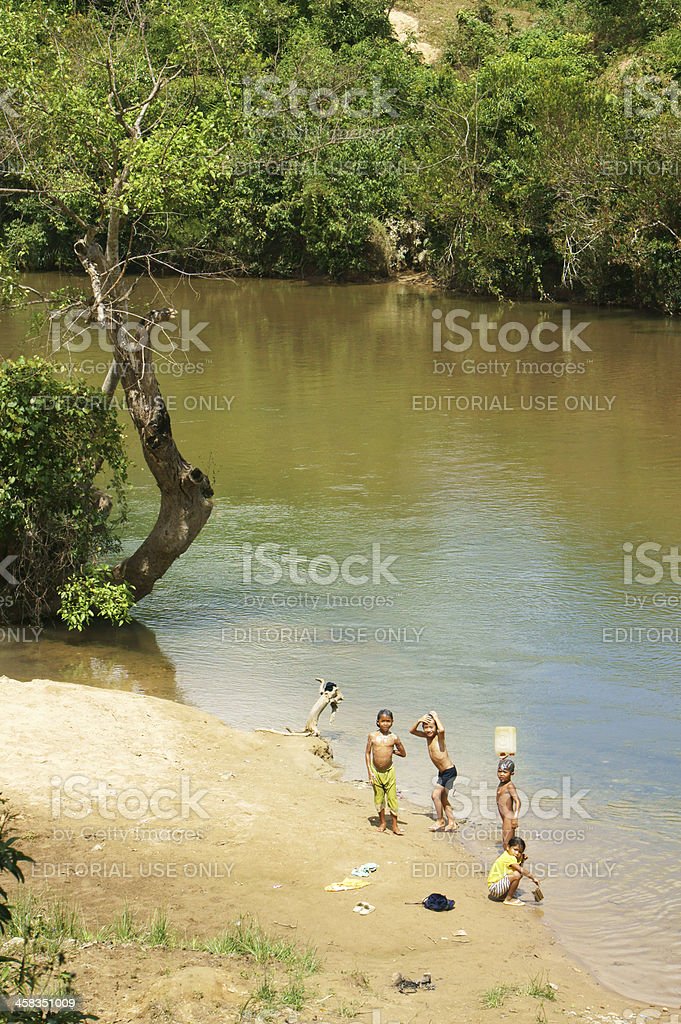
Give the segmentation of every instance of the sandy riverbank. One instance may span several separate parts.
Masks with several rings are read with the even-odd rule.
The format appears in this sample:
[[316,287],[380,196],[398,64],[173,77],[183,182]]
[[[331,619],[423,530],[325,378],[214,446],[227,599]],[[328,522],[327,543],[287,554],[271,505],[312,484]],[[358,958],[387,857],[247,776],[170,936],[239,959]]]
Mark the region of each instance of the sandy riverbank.
[[[428,817],[418,808],[403,808],[404,838],[379,833],[370,822],[373,812],[369,787],[340,781],[333,765],[317,756],[321,744],[308,738],[237,732],[199,710],[164,700],[42,680],[23,683],[0,677],[0,705],[2,709],[0,791],[22,815],[17,825],[24,849],[36,859],[26,873],[26,887],[77,903],[93,931],[107,922],[127,904],[143,917],[163,907],[180,935],[210,937],[249,914],[274,935],[317,948],[322,969],[306,982],[307,999],[298,1021],[362,1020],[375,1024],[440,1021],[491,1022],[508,1015],[518,1022],[577,1020],[612,1024],[621,1017],[626,1001],[598,987],[588,974],[569,961],[541,921],[540,907],[507,908],[487,902],[484,876],[459,844],[428,834]],[[67,960],[86,1007],[103,1024],[232,1021],[260,979],[259,969],[203,952],[94,945],[72,949]],[[486,1009],[482,994],[501,983],[522,988],[540,974],[555,986],[556,1001],[541,1001],[527,994],[510,993],[500,1008]],[[381,866],[361,892],[326,893],[323,888],[367,860]],[[396,971],[414,979],[430,971],[436,990],[400,995],[391,982]],[[455,911],[438,915],[406,903],[419,900],[434,890],[456,899]],[[351,910],[360,898],[376,906],[375,912],[363,918]],[[90,791],[105,782],[109,787],[93,800]]]

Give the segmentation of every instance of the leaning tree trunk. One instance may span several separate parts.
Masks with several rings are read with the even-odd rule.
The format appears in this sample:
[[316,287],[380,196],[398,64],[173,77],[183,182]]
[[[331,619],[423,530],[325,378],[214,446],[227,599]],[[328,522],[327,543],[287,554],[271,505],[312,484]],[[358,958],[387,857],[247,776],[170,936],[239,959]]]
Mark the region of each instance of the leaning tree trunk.
[[123,283],[123,270],[118,258],[118,224],[115,212],[109,222],[106,253],[96,239],[95,228],[90,228],[74,247],[92,286],[95,320],[106,329],[114,353],[112,366],[103,388],[106,394],[112,395],[120,381],[125,394],[126,404],[140,439],[144,457],[160,491],[160,508],[157,520],[149,535],[135,552],[115,567],[114,576],[132,587],[136,600],[148,595],[175,560],[186,551],[198,535],[211,514],[213,491],[207,476],[183,458],[172,437],[170,417],[161,393],[153,365],[153,351],[148,344],[148,331],[143,328],[133,335],[127,328],[127,298]]

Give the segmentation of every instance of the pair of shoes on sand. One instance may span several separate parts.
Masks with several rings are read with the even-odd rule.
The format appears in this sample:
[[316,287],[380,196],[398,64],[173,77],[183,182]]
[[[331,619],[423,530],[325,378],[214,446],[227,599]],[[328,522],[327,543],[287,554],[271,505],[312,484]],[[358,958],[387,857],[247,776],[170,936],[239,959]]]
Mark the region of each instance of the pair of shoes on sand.
[[365,916],[369,914],[375,910],[374,906],[368,903],[364,902],[359,902],[353,909],[353,911],[363,916]]

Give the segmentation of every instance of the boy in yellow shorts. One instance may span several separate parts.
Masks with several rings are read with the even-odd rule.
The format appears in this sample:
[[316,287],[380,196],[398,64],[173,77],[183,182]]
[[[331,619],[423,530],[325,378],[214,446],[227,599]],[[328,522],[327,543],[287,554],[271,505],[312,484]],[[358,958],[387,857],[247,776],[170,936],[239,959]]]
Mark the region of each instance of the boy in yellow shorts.
[[523,906],[524,902],[514,896],[522,877],[527,877],[539,886],[537,879],[527,870],[522,867],[525,857],[525,841],[518,837],[513,837],[508,841],[504,852],[493,864],[488,875],[488,898],[493,901],[502,902],[506,905]]
[[373,785],[375,803],[379,816],[379,832],[386,832],[386,820],[385,803],[389,807],[392,819],[392,832],[396,835],[403,835],[398,825],[398,812],[395,770],[393,763],[393,753],[406,758],[406,751],[400,739],[392,733],[393,717],[392,712],[387,709],[383,709],[378,712],[377,721],[378,731],[369,733],[365,753],[365,758],[369,781]]

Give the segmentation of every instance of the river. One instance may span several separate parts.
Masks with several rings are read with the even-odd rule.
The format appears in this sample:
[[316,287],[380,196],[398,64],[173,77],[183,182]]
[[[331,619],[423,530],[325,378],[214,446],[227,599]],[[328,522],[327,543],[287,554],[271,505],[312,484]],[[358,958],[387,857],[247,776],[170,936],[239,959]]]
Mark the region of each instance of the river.
[[[283,281],[166,281],[164,298],[148,290],[150,305],[174,304],[184,319],[184,346],[159,358],[159,374],[181,451],[213,478],[217,504],[205,532],[135,613],[136,625],[117,634],[103,628],[81,640],[53,630],[0,646],[0,671],[22,679],[44,676],[183,699],[242,727],[300,727],[317,694],[316,676],[338,681],[346,698],[333,724],[321,723],[348,778],[364,778],[363,748],[379,707],[390,706],[409,755],[397,765],[400,790],[425,807],[433,773],[422,742],[407,735],[416,715],[435,707],[443,720],[459,772],[456,807],[464,837],[488,861],[495,853],[493,727],[510,723],[519,730],[515,780],[529,812],[520,823],[536,873],[544,875],[545,904],[516,912],[542,914],[567,948],[607,985],[632,998],[673,1007],[681,1004],[681,880],[678,872],[679,670],[681,666],[681,584],[674,550],[679,540],[681,324],[635,312],[491,302],[438,294],[406,283],[334,286]],[[130,520],[125,532],[125,550],[131,550],[156,517],[157,495],[131,434]],[[4,313],[0,352],[5,356],[48,349],[26,313]],[[94,334],[79,353],[59,351],[95,383],[108,356]],[[54,285],[56,277],[31,276],[33,286]],[[442,890],[456,896],[455,876]]]

